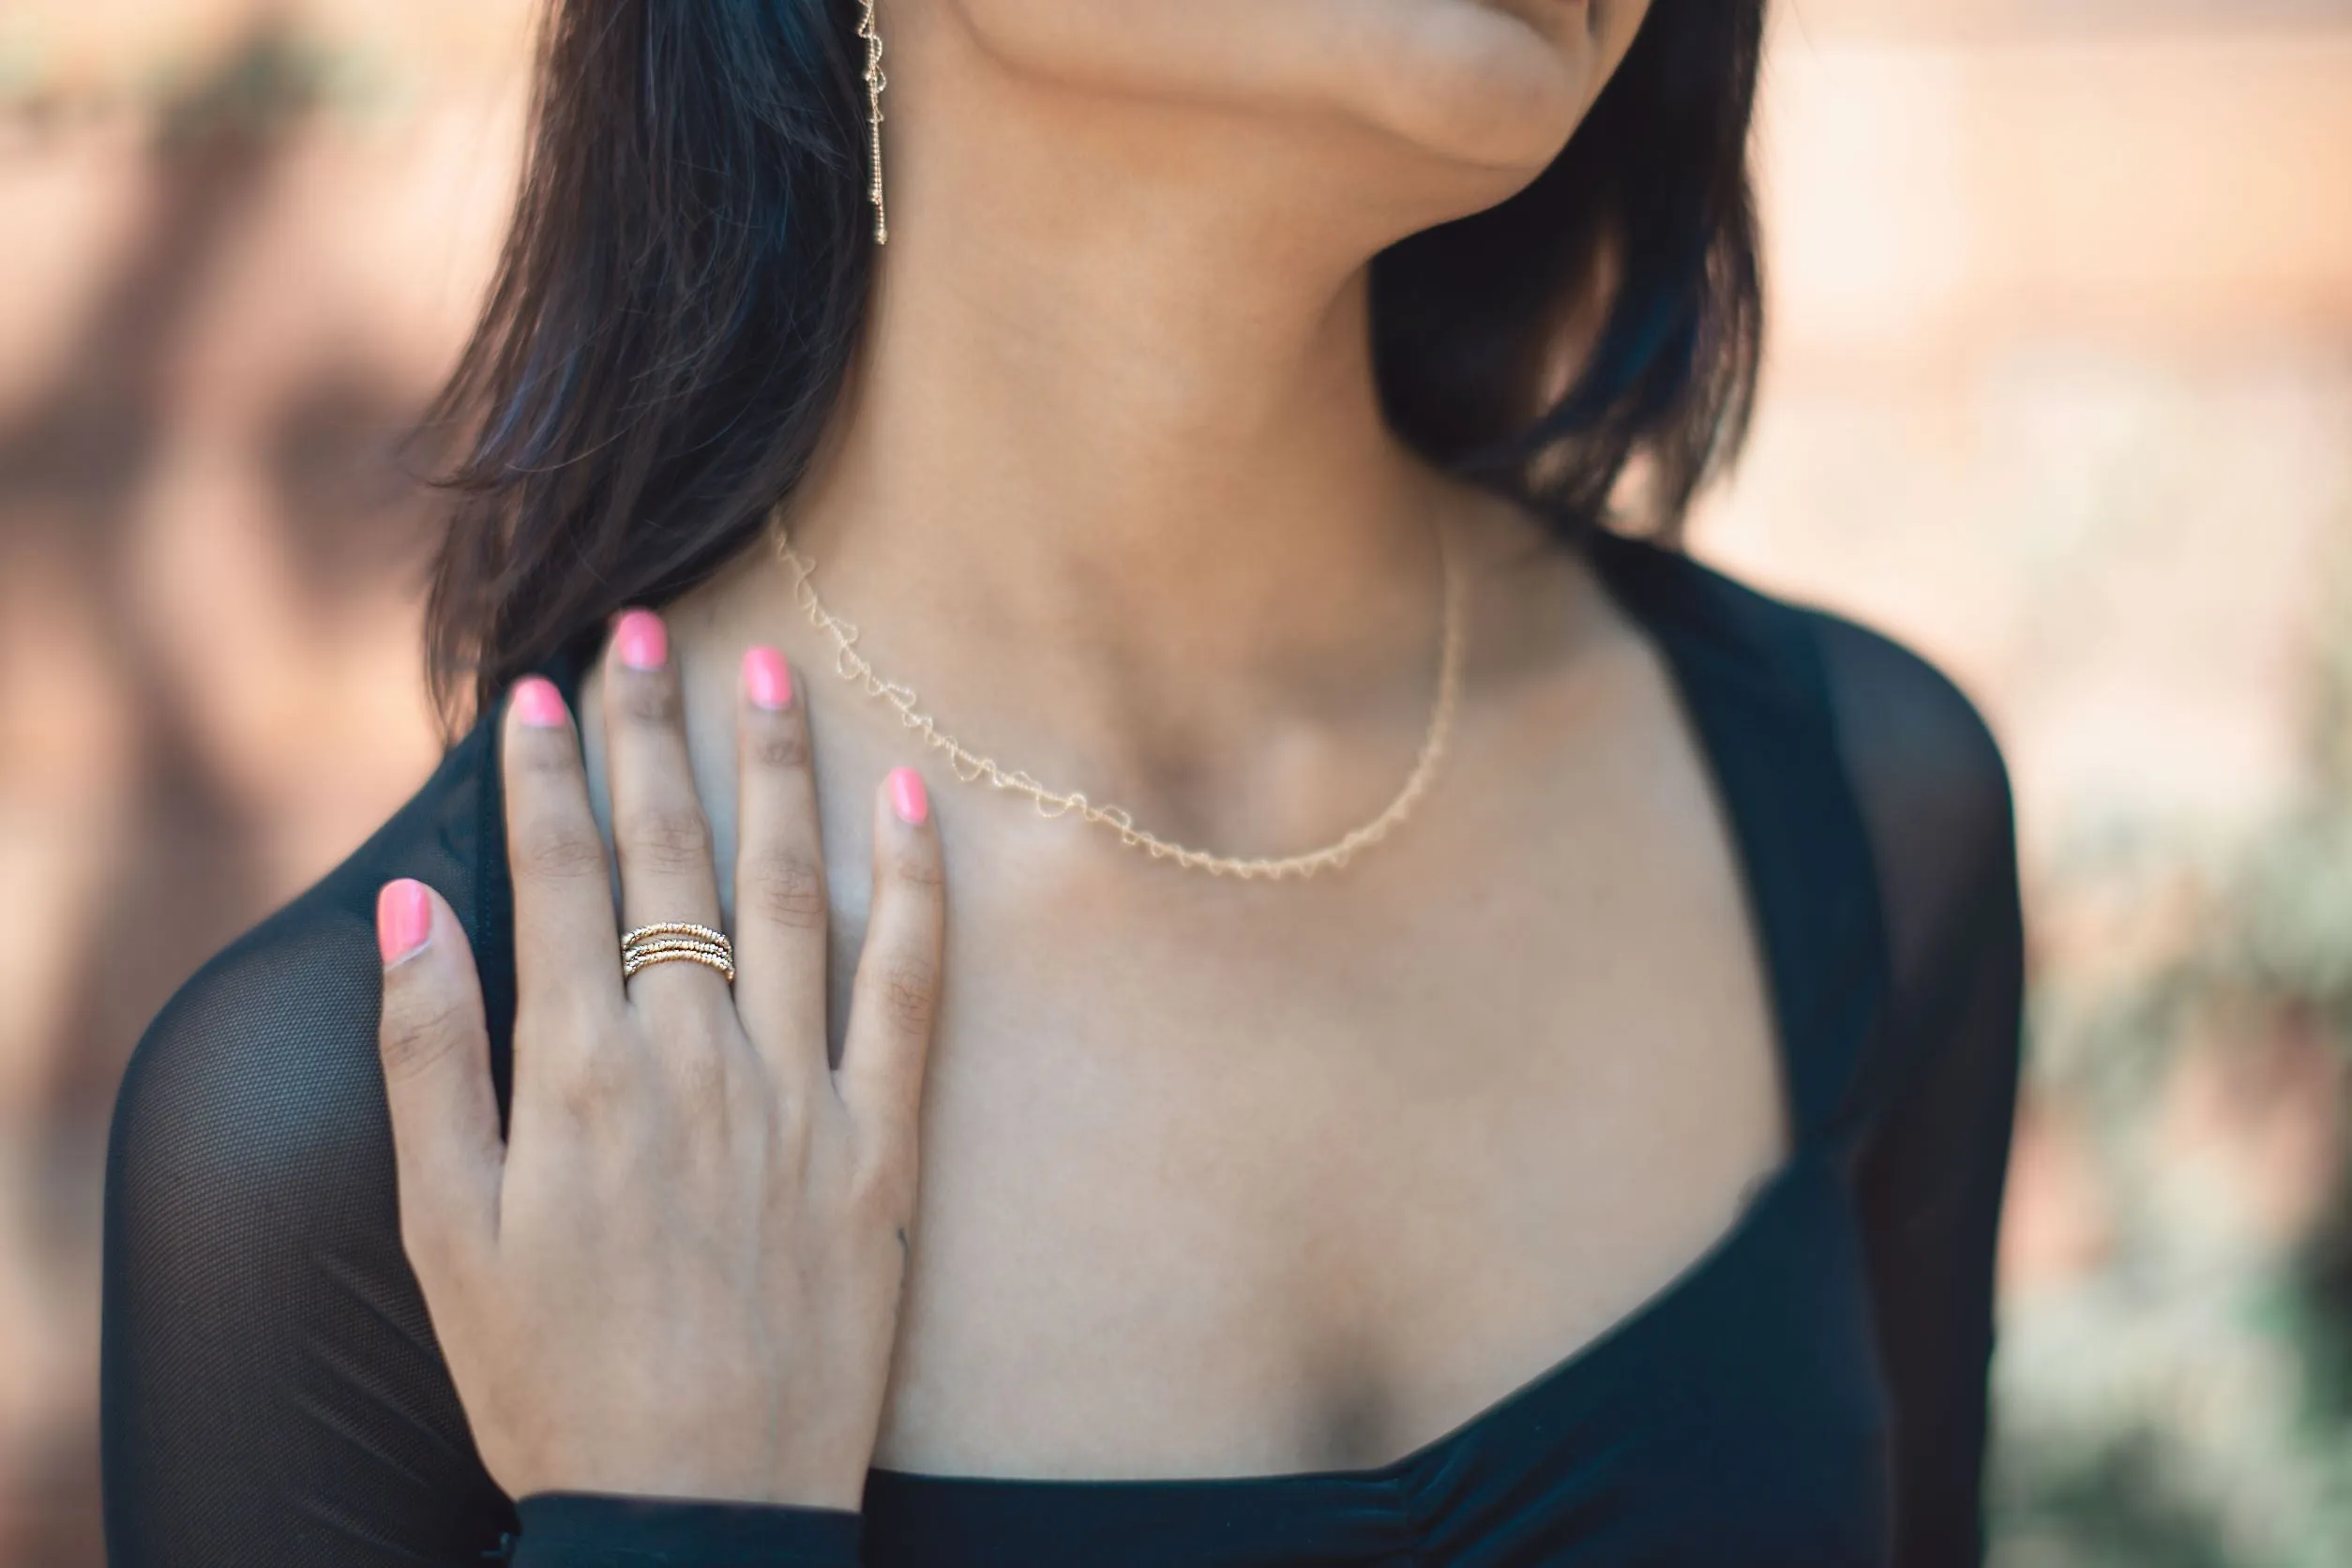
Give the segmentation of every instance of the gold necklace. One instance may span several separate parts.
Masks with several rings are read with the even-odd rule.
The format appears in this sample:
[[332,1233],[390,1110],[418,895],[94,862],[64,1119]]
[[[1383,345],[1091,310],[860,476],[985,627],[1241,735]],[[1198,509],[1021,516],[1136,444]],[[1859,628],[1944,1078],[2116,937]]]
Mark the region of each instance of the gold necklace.
[[779,511],[772,521],[777,553],[793,576],[794,596],[812,625],[829,635],[835,645],[835,672],[896,709],[904,727],[920,731],[929,745],[944,751],[957,779],[1027,794],[1041,816],[1050,819],[1073,814],[1115,832],[1123,844],[1189,869],[1244,879],[1303,877],[1345,867],[1356,853],[1386,837],[1405,820],[1429,788],[1448,742],[1458,693],[1462,657],[1462,578],[1442,527],[1438,530],[1441,580],[1442,623],[1437,700],[1415,764],[1401,789],[1378,816],[1320,849],[1284,857],[1229,857],[1175,844],[1136,825],[1129,812],[1119,807],[1094,805],[1082,792],[1052,791],[1023,770],[1006,770],[988,757],[975,754],[939,730],[932,716],[916,711],[916,691],[903,684],[884,680],[855,648],[859,629],[824,608],[811,582],[815,564],[792,545]]

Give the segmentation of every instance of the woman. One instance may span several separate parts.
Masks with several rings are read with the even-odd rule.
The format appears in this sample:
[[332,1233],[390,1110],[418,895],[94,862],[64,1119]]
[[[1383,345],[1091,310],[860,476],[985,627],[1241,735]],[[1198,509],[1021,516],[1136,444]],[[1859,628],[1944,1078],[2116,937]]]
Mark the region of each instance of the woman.
[[2006,770],[1968,700],[1895,641],[1702,567],[1664,542],[1741,431],[1759,321],[1744,155],[1761,0],[1205,0],[559,3],[550,31],[528,176],[505,266],[444,411],[471,436],[430,612],[443,696],[479,718],[416,797],[339,870],[207,966],[153,1025],[120,1095],[110,1180],[104,1394],[110,1542],[124,1564],[626,1564],[1976,1562],[1994,1244],[2017,1064],[2022,938]]

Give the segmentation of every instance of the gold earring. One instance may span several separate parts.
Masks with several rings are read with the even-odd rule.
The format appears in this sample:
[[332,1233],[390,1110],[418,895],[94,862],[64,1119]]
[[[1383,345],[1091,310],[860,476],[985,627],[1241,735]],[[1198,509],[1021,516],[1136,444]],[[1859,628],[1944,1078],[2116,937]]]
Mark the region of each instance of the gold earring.
[[887,232],[883,192],[881,130],[882,116],[881,95],[887,83],[882,68],[883,46],[877,23],[876,0],[864,0],[863,12],[856,35],[867,44],[864,80],[867,89],[869,112],[869,153],[872,172],[868,194],[875,210],[874,236],[877,244],[886,243]]

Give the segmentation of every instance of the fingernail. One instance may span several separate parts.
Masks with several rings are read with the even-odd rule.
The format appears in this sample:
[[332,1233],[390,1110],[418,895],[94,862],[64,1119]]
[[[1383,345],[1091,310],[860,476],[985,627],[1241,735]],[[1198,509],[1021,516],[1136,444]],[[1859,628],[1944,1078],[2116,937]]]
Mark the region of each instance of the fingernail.
[[658,616],[644,610],[632,610],[622,616],[615,632],[617,650],[623,663],[630,669],[648,671],[658,670],[666,663],[668,652],[666,627]]
[[531,726],[547,728],[559,727],[566,722],[567,715],[563,698],[551,682],[540,677],[529,677],[518,683],[511,700],[520,721]]
[[900,820],[911,824],[920,824],[927,817],[927,794],[921,777],[912,767],[901,766],[891,770],[887,782],[894,811]]
[[753,704],[762,710],[779,712],[791,706],[792,688],[789,669],[779,652],[771,647],[754,646],[744,655],[743,672],[746,693]]
[[377,926],[382,961],[388,967],[423,948],[430,933],[431,911],[426,886],[414,879],[399,879],[381,887],[377,907]]

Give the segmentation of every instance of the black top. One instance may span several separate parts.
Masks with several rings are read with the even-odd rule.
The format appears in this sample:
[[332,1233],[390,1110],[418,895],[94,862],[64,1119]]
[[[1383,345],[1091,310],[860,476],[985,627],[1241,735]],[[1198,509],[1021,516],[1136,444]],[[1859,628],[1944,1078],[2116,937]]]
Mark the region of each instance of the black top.
[[1795,1149],[1718,1243],[1611,1330],[1443,1438],[1380,1469],[1208,1480],[1076,1482],[933,1477],[872,1470],[862,1512],[544,1495],[514,1506],[481,1468],[398,1235],[392,1152],[374,1036],[380,972],[370,926],[375,889],[392,876],[420,877],[446,896],[471,936],[490,1008],[493,1070],[505,1103],[515,990],[493,725],[476,726],[408,805],[337,871],[207,964],[163,1010],[132,1058],[116,1107],[107,1181],[102,1385],[106,1530],[117,1566],[475,1564],[505,1554],[535,1568],[736,1568],[754,1563],[927,1568],[1084,1562],[1222,1568],[1279,1564],[1977,1564],[1979,1522],[1996,1234],[2019,1063],[2023,943],[2012,803],[2004,760],[1978,711],[1949,679],[1897,642],[1823,610],[1755,590],[1673,550],[1607,535],[1588,546],[1604,585],[1664,652],[1733,826],[1796,1114]]

